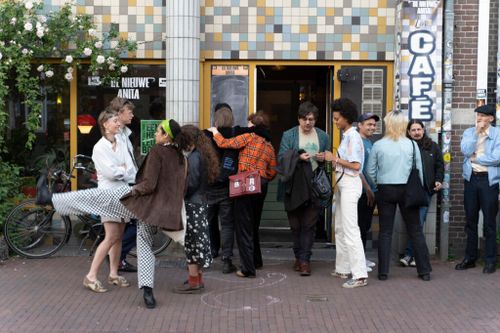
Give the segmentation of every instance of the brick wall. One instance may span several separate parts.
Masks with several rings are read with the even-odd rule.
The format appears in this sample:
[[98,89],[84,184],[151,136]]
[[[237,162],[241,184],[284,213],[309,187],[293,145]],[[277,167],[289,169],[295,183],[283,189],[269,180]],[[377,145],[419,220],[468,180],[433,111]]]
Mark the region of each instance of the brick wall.
[[455,79],[453,98],[453,108],[466,109],[475,107],[476,78],[477,50],[478,16],[478,0],[456,0],[454,5],[455,17],[454,44],[454,81]]
[[[477,51],[478,15],[478,0],[457,0],[454,7],[455,15],[454,46],[454,75],[453,112],[463,112],[475,108]],[[450,213],[449,236],[449,254],[459,258],[463,256],[463,251],[465,247],[465,236],[464,229],[465,219],[463,207],[463,180],[461,175],[463,158],[460,152],[460,139],[464,130],[473,124],[459,124],[453,123],[452,128],[451,157],[452,155],[451,170],[450,193]]]
[[498,37],[498,8],[499,4],[498,1],[490,1],[490,18],[489,49],[489,55],[488,78],[488,104],[495,104],[496,96],[496,92],[497,68],[497,59]]

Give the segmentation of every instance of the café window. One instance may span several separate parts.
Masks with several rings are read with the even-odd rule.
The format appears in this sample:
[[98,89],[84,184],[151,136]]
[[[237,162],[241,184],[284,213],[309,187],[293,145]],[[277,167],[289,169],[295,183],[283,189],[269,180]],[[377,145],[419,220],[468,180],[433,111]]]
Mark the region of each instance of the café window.
[[[118,80],[107,85],[101,85],[99,77],[90,75],[85,66],[79,71],[78,80],[77,115],[78,128],[77,139],[77,150],[79,154],[92,155],[93,146],[102,137],[97,120],[100,113],[108,106],[112,99],[118,96],[129,100],[135,105],[133,122],[128,126],[132,131],[130,138],[134,148],[134,155],[140,164],[144,156],[140,151],[140,137],[141,121],[165,119],[165,80],[166,69],[165,65],[133,65],[129,66],[129,71],[121,76]],[[81,187],[81,181],[78,186]]]
[[[65,80],[48,80],[41,88],[41,95],[40,100],[41,106],[40,125],[35,132],[36,137],[31,150],[26,148],[27,135],[26,122],[30,111],[22,101],[21,96],[14,94],[10,96],[6,103],[9,116],[9,124],[7,136],[7,152],[3,155],[8,160],[24,167],[22,175],[28,177],[36,177],[48,167],[63,168],[67,169],[69,165],[70,132],[70,84]],[[64,70],[57,66],[52,66],[55,72],[60,72]],[[35,68],[32,75],[39,75]],[[64,74],[59,73],[59,78]]]

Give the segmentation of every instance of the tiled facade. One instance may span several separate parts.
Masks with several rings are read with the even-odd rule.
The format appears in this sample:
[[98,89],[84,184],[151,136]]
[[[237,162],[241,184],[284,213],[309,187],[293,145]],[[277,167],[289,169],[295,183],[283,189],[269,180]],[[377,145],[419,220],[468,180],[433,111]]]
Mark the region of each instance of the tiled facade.
[[[202,0],[200,29],[201,57],[207,59],[318,60],[394,60],[394,28],[396,0]],[[146,59],[165,59],[166,6],[169,0],[77,0],[77,13],[92,14],[100,31],[107,31],[111,23],[118,23],[123,37],[138,41],[137,54],[128,55],[133,58]],[[47,11],[54,10],[67,0],[45,0]]]
[[203,0],[202,4],[201,19],[201,40],[202,58],[211,59],[319,60],[394,60],[394,40],[395,0],[218,0]]

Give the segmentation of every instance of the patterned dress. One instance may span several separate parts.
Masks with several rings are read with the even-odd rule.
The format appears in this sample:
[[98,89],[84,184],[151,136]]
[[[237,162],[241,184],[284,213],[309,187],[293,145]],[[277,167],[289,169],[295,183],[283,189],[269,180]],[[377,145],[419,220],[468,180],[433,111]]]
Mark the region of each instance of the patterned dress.
[[186,223],[185,248],[186,259],[188,264],[197,264],[203,268],[208,268],[212,261],[212,257],[210,247],[209,231],[206,210],[207,212],[207,204],[202,204],[189,202],[185,202],[187,219]]

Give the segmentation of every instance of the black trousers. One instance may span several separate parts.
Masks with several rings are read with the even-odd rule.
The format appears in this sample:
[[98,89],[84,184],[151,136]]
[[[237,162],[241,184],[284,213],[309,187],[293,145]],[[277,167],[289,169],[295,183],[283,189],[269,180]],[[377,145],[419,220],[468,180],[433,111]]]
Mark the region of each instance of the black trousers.
[[320,209],[312,204],[300,207],[287,213],[293,239],[293,249],[295,258],[301,261],[309,262],[312,254],[312,249],[314,241],[315,230]]
[[260,247],[259,230],[263,206],[267,191],[267,180],[261,178],[261,193],[253,195],[239,197],[234,199],[235,225],[236,236],[240,258],[241,270],[245,275],[255,275],[255,268],[262,266],[262,256]]
[[488,174],[476,175],[472,174],[470,181],[464,181],[464,203],[466,222],[465,231],[467,235],[467,242],[465,254],[466,260],[474,261],[477,259],[478,237],[478,228],[479,210],[483,211],[484,224],[483,224],[485,240],[485,262],[488,264],[496,264],[496,216],[498,212],[498,202],[499,188],[498,184],[489,187]]
[[[234,238],[235,230],[235,224],[233,208],[234,204],[233,199],[229,198],[229,187],[219,189],[211,189],[207,194],[208,203],[207,216],[209,224],[209,231],[212,255],[217,254],[222,246],[222,258],[224,259],[233,257]],[[220,223],[220,232],[219,229],[219,221]]]
[[371,227],[373,215],[375,204],[373,206],[369,206],[368,203],[366,192],[363,192],[358,202],[358,225],[360,230],[363,246],[363,248],[366,248],[367,239],[367,235]]
[[408,235],[414,245],[414,255],[417,267],[417,271],[419,275],[427,274],[432,271],[428,250],[423,232],[420,225],[419,208],[414,208],[408,209],[404,208],[404,201],[405,185],[379,185],[376,195],[376,199],[379,212],[379,221],[380,227],[378,257],[378,273],[385,275],[389,274],[389,269],[391,258],[391,249],[392,237],[396,207],[398,205],[405,223]]

